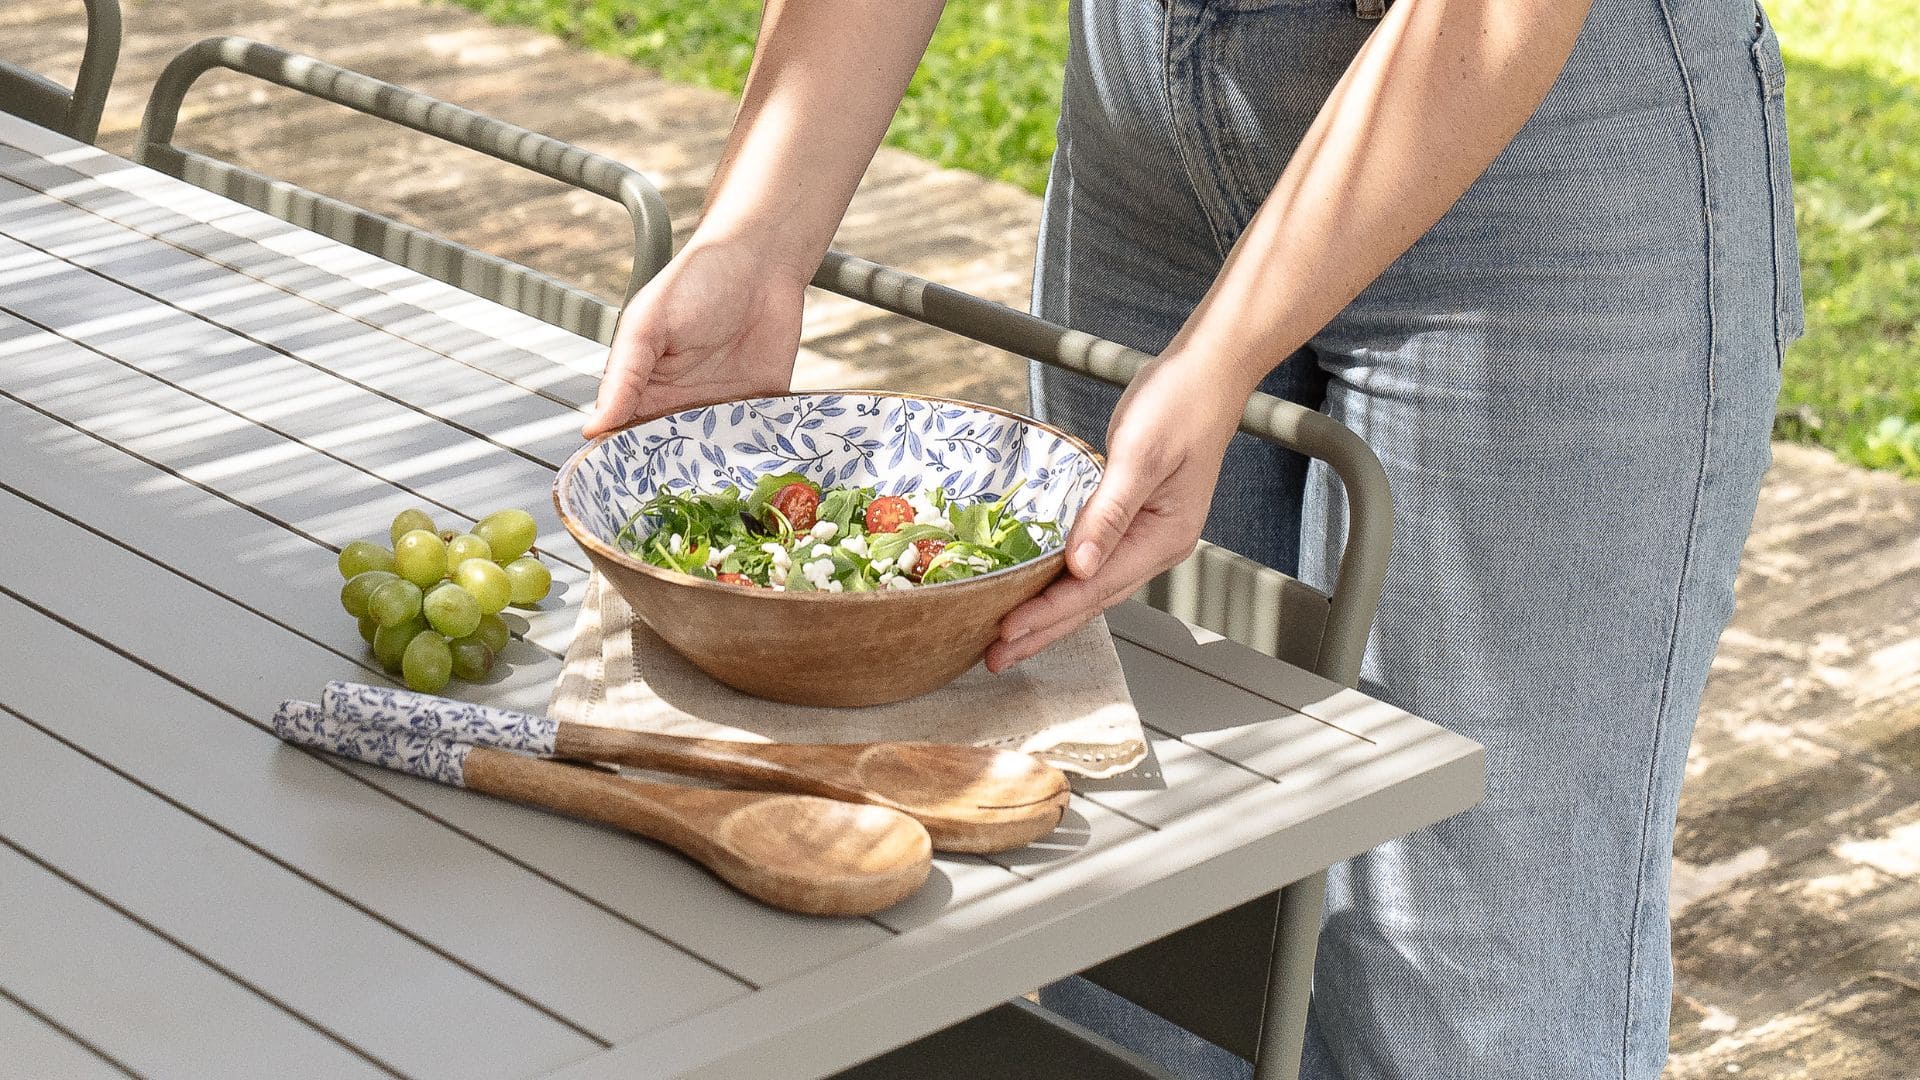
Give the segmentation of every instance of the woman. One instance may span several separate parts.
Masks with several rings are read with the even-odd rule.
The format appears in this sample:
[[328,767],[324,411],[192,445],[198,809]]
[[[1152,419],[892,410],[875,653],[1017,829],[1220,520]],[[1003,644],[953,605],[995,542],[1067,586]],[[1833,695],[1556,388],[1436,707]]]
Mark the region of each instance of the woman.
[[[1079,0],[1035,287],[1038,314],[1158,355],[1124,396],[1065,373],[1035,372],[1036,409],[1084,435],[1105,432],[1110,471],[1068,538],[1070,576],[1008,616],[987,663],[1001,671],[1046,647],[1208,538],[1324,585],[1341,539],[1338,500],[1328,477],[1232,432],[1246,395],[1257,387],[1320,407],[1361,434],[1383,459],[1396,495],[1396,538],[1365,677],[1374,692],[1486,744],[1489,792],[1483,805],[1332,871],[1304,1074],[1317,1080],[1657,1077],[1664,1061],[1671,975],[1666,900],[1672,830],[1687,744],[1765,466],[1781,349],[1800,329],[1777,43],[1752,0],[1402,0],[1383,13],[1381,0]],[[938,0],[770,0],[744,102],[700,225],[683,252],[627,308],[589,435],[682,403],[787,388],[799,333],[802,293],[939,17]]]

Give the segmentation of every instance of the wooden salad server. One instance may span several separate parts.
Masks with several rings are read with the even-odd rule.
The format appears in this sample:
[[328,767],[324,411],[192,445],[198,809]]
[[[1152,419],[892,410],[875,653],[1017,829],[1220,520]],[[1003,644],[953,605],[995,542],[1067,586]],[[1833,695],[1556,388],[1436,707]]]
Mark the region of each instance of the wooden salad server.
[[627,830],[677,849],[749,896],[781,909],[812,915],[851,916],[871,914],[904,900],[923,885],[931,869],[931,845],[926,830],[911,817],[887,808],[803,795],[717,789],[653,783],[403,729],[365,726],[328,714],[312,703],[288,701],[273,719],[275,732],[286,741]]
[[550,718],[382,687],[337,681],[327,684],[321,703],[326,714],[370,727],[392,727],[479,745],[574,760],[600,761],[710,779],[738,787],[800,793],[887,807],[913,816],[926,828],[937,851],[991,853],[1025,846],[1052,832],[1062,818],[1071,793],[1065,774],[1027,754],[972,745],[898,742],[850,744],[761,743],[688,737],[555,721]]

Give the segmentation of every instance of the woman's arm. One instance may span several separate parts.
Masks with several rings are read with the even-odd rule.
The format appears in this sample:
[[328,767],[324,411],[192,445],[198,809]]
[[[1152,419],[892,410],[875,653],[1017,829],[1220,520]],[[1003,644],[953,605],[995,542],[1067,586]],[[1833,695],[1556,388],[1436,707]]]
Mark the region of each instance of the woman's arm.
[[750,74],[726,149],[710,185],[701,222],[681,254],[630,303],[623,314],[593,416],[584,429],[589,437],[645,415],[713,396],[786,390],[797,346],[801,297],[905,91],[941,13],[944,0],[767,0]]
[[1124,395],[1109,431],[1109,466],[1104,482],[1080,514],[1069,539],[1069,575],[1008,616],[987,662],[1001,671],[1057,640],[1189,554],[1203,524],[1226,446],[1248,396],[1275,364],[1297,350],[1442,216],[1505,147],[1553,87],[1585,19],[1590,0],[1399,0],[1355,57],[1199,306],[1170,344]]

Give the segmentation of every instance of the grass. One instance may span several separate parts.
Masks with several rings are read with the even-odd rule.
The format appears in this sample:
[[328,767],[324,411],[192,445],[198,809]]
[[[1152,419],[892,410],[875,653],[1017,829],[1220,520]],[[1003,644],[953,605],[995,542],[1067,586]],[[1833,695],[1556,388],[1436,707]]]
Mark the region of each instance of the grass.
[[[1920,7],[1903,0],[1776,0],[1768,7],[1783,41],[1789,69],[1788,106],[1807,309],[1808,334],[1788,353],[1777,434],[1825,446],[1861,464],[1920,476]],[[1041,191],[1053,145],[1061,66],[1066,47],[1065,0],[965,0],[951,5],[889,134],[887,143],[941,163]],[[758,0],[454,0],[498,20],[528,25],[660,71],[666,78],[737,92],[745,78],[759,17]]]

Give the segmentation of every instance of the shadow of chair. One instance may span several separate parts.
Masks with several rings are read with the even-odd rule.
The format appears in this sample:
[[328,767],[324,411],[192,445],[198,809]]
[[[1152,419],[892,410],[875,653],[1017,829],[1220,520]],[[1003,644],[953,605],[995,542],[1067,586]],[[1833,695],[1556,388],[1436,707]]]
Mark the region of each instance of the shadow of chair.
[[663,267],[671,255],[671,231],[665,202],[657,189],[636,170],[607,157],[469,109],[314,58],[241,37],[226,36],[199,41],[171,60],[154,86],[135,147],[135,159],[142,164],[603,344],[611,341],[619,309],[588,292],[504,258],[465,246],[425,230],[173,143],[185,95],[200,76],[215,69],[228,69],[437,138],[620,203],[631,217],[634,257],[625,294],[629,296]]
[[121,15],[117,0],[84,0],[87,26],[86,44],[74,87],[70,89],[42,75],[19,66],[0,61],[0,110],[87,143],[95,141],[117,64],[121,40]]

